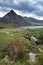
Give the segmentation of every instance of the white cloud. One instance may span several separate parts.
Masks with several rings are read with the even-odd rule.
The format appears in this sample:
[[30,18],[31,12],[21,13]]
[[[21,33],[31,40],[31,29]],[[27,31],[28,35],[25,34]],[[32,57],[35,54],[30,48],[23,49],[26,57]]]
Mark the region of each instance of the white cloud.
[[6,13],[7,12],[0,12],[0,17],[3,17]]
[[[24,16],[31,17],[35,18],[39,20],[43,20],[43,17],[42,16],[38,16],[33,13],[28,13],[30,12],[24,13],[23,12],[18,10],[13,10],[17,13],[16,14],[20,15],[24,17]],[[9,12],[0,12],[0,17],[2,17],[8,13]]]
[[14,0],[12,1],[16,4],[20,4],[18,3],[23,2],[26,0]]
[[43,20],[43,17],[41,16],[36,16],[38,15],[34,14],[34,12],[32,13],[28,13],[30,12],[22,13],[24,12],[17,10],[13,10],[17,13],[16,14],[20,15],[24,17],[24,16],[28,17],[32,17],[39,20]]
[[3,16],[12,9],[14,9],[15,12],[19,15],[30,17],[33,17],[41,20],[42,18],[43,20],[43,0],[0,0],[0,16],[2,17]]

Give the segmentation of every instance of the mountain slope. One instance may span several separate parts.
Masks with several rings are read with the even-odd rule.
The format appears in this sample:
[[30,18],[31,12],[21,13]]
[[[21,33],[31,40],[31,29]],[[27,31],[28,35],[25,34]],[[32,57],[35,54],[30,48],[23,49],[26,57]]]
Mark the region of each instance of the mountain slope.
[[31,25],[43,25],[43,20],[38,20],[31,17],[24,17],[27,22],[30,22]]
[[27,25],[27,23],[23,17],[19,15],[18,15],[12,10],[8,13],[2,18],[0,20],[1,23],[11,24],[16,26],[20,26],[29,25],[29,22]]
[[[28,25],[43,25],[42,23],[39,24],[39,22],[41,22],[40,20],[37,20],[33,18],[30,18],[30,17],[22,17],[23,16],[17,15],[12,9],[10,12],[7,13],[4,17],[0,18],[0,23],[4,23],[4,24],[11,24],[12,26],[14,26],[14,27],[18,27],[18,26],[28,26]],[[43,21],[42,22],[43,22]]]

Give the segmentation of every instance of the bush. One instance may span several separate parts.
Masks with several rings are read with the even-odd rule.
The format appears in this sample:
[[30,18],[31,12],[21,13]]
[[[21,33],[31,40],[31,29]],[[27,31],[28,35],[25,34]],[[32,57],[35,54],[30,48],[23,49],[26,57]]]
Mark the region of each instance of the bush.
[[43,65],[43,53],[39,54],[36,58],[36,62],[35,65]]
[[17,38],[13,40],[8,44],[4,47],[3,52],[4,56],[8,55],[9,56],[11,60],[15,60],[15,57],[17,59],[21,59],[22,58],[23,59],[26,53],[25,50],[25,42],[24,44],[23,40],[17,39]]

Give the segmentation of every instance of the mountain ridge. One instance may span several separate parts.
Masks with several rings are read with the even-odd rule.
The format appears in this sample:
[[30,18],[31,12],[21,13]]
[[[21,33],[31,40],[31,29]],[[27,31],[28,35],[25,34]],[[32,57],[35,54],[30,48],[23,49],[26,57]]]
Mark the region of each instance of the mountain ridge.
[[7,13],[4,17],[0,18],[0,23],[9,24],[11,24],[16,27],[17,25],[17,27],[19,26],[23,26],[36,25],[43,25],[43,20],[38,20],[31,17],[23,17],[19,15],[17,15],[12,9],[11,11]]

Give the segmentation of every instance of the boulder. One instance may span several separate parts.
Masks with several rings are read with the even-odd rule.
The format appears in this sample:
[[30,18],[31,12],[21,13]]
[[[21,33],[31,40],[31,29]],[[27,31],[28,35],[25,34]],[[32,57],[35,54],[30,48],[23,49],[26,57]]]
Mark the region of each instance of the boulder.
[[37,45],[41,44],[40,45],[42,44],[40,40],[37,39],[33,36],[32,35],[30,39],[33,43],[34,41]]
[[32,35],[30,39],[32,42],[36,42],[38,40],[33,36]]

